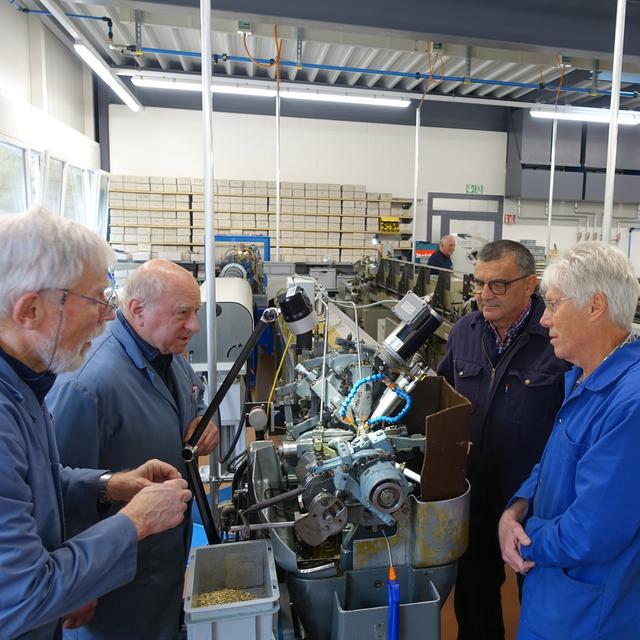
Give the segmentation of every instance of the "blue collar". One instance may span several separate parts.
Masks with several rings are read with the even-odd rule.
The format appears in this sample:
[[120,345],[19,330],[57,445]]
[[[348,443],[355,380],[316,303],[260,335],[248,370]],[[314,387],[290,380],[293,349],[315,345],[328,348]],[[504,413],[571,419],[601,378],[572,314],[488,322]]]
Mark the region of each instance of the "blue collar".
[[130,325],[122,313],[118,310],[117,314],[117,318],[125,329],[133,339],[140,350],[144,358],[145,358],[151,363],[160,355],[160,351],[142,338]]
[[29,367],[19,360],[9,355],[0,347],[0,355],[10,366],[18,376],[33,392],[40,404],[44,402],[45,397],[52,387],[56,379],[56,375],[48,371],[39,373]]
[[[640,340],[636,340],[621,347],[604,360],[598,366],[574,391],[579,394],[583,388],[592,391],[600,391],[609,385],[616,382],[619,378],[623,376],[630,367],[640,362]],[[576,382],[582,374],[582,369],[575,366],[565,374],[566,378],[566,389],[573,389]]]

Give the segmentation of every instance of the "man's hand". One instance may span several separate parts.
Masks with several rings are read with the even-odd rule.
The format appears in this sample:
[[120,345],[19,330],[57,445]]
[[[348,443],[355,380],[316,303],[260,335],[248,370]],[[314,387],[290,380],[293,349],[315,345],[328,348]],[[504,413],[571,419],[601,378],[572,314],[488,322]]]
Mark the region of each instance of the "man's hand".
[[[197,444],[198,450],[198,455],[207,456],[218,446],[220,439],[218,428],[214,424],[213,422],[209,422],[206,428],[203,432]],[[186,444],[200,421],[202,417],[197,417],[190,422],[184,441]]]
[[188,489],[186,481],[182,479],[173,479],[159,484],[153,484],[141,490],[120,512],[128,517],[133,523],[137,530],[138,540],[142,540],[148,536],[157,533],[173,528],[182,522],[188,504],[191,498],[191,493]]
[[503,560],[518,573],[526,575],[530,569],[536,564],[532,561],[523,560],[520,551],[520,546],[530,546],[531,540],[522,526],[521,522],[528,510],[528,501],[523,499],[519,499],[510,506],[503,514],[499,522],[499,527],[498,532],[501,551]]
[[133,498],[138,492],[154,483],[161,483],[167,480],[180,479],[181,475],[173,466],[169,464],[153,458],[132,471],[117,473],[113,475],[107,484],[107,497],[113,502],[118,502],[122,501],[127,502]]
[[97,600],[93,600],[72,612],[64,616],[62,620],[64,629],[76,629],[90,622],[94,615],[97,605]]

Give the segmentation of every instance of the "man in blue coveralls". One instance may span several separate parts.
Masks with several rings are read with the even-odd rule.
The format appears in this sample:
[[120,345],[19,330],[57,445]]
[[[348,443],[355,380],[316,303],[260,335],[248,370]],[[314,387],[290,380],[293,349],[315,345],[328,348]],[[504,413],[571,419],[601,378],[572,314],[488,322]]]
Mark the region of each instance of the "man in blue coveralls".
[[471,450],[468,461],[468,476],[471,486],[469,546],[459,563],[454,599],[458,628],[458,640],[498,640],[505,637],[500,595],[505,573],[497,538],[498,522],[508,500],[539,459],[551,431],[555,415],[562,403],[565,362],[556,358],[548,339],[548,330],[539,324],[544,311],[544,303],[536,293],[537,281],[533,256],[522,244],[508,240],[499,240],[486,244],[479,253],[472,284],[479,310],[466,315],[456,323],[448,338],[446,355],[437,369],[458,391],[472,402]]
[[[85,227],[43,210],[0,217],[0,470],[0,637],[36,640],[52,640],[61,636],[61,619],[66,615],[66,625],[81,624],[86,613],[82,608],[88,602],[134,578],[139,542],[179,524],[191,495],[176,468],[157,460],[151,460],[132,472],[105,475],[106,469],[72,469],[60,466],[53,428],[43,400],[59,372],[79,367],[92,340],[114,314],[105,289],[108,285],[107,269],[116,257],[106,242]],[[77,536],[65,533],[64,518],[75,512],[94,513],[96,524]],[[109,500],[128,503],[113,517],[99,519]],[[76,428],[80,434],[84,425],[81,419]]]
[[640,465],[640,344],[631,329],[639,293],[638,283],[628,259],[615,248],[600,242],[579,244],[545,270],[541,284],[546,296],[546,310],[540,322],[548,331],[556,355],[576,365],[565,375],[565,398],[540,462],[517,492],[500,520],[499,533],[503,559],[525,577],[518,639],[525,640],[629,640],[640,637],[640,493],[637,488]]
[[[183,355],[190,339],[199,329],[196,313],[200,307],[200,293],[196,281],[188,271],[166,260],[151,260],[132,272],[127,281],[120,309],[102,337],[95,341],[83,367],[77,371],[60,377],[46,401],[54,417],[57,440],[62,461],[71,466],[103,466],[113,471],[134,467],[141,461],[153,456],[173,465],[186,475],[181,453],[183,445],[205,411],[202,386]],[[183,525],[140,545],[136,577],[133,581],[99,599],[93,619],[80,629],[69,633],[71,639],[174,640],[179,632],[185,565],[190,535],[190,520],[186,519]],[[211,422],[198,443],[199,455],[207,455],[218,445],[218,431]],[[82,531],[93,524],[92,514],[79,512],[66,520],[70,531]]]

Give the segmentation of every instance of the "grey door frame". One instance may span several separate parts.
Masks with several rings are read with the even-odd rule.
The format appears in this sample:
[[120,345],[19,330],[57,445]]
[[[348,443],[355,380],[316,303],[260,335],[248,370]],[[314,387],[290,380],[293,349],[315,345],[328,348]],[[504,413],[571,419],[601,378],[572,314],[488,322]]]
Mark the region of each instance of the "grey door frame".
[[[503,212],[504,206],[504,196],[492,195],[461,194],[447,193],[430,193],[428,195],[427,218],[427,233],[426,242],[438,243],[441,238],[432,238],[432,231],[433,215],[441,216],[441,222],[440,237],[449,234],[451,220],[486,221],[494,222],[494,236],[492,240],[502,239]],[[461,211],[446,209],[434,209],[433,202],[435,198],[441,199],[462,200],[474,200],[497,201],[497,213],[483,212]]]

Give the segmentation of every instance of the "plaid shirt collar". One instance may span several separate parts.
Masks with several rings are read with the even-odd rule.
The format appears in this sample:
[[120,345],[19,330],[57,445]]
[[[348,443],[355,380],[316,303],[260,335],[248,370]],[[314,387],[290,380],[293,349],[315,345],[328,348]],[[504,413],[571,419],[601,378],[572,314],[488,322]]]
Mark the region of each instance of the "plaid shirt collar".
[[520,331],[526,322],[532,308],[531,297],[526,307],[505,333],[504,339],[501,338],[496,328],[492,322],[485,320],[486,325],[490,328],[494,336],[498,354],[502,354],[508,348]]

